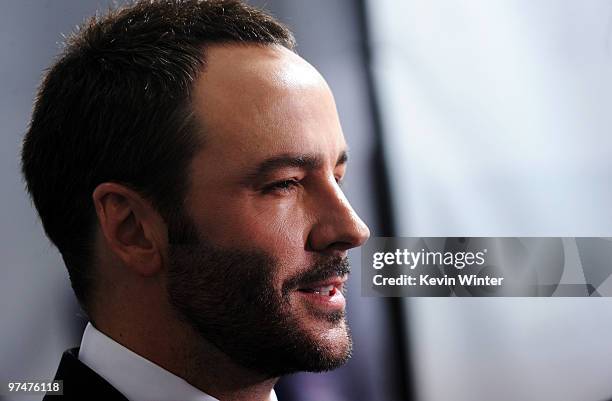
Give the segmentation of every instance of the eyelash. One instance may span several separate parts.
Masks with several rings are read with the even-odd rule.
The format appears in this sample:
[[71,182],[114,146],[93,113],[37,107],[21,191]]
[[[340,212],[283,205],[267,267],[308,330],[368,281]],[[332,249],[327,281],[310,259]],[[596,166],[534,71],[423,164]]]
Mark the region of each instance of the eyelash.
[[291,180],[284,180],[273,183],[265,187],[263,191],[265,193],[270,193],[275,191],[286,192],[290,191],[299,185],[299,181],[293,179]]
[[[263,190],[264,193],[270,193],[276,191],[284,192],[288,192],[294,189],[300,185],[300,180],[291,179],[289,180],[284,180],[275,182],[265,187]],[[342,188],[343,180],[339,178],[335,178],[336,182]]]

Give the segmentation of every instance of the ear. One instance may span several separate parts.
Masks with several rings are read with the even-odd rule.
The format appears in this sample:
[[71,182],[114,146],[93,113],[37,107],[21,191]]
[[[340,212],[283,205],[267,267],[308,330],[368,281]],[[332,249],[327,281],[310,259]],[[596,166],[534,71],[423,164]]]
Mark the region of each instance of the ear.
[[152,276],[161,271],[168,241],[166,225],[162,218],[152,205],[137,192],[123,185],[116,183],[108,182],[98,185],[92,195],[98,221],[102,234],[107,246],[124,264],[134,272],[143,276]]

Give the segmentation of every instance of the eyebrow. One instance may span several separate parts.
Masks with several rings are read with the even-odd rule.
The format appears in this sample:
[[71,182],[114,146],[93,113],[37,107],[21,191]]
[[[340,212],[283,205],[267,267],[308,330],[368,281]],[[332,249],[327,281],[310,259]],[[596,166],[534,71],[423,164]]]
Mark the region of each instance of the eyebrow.
[[[323,164],[323,159],[320,155],[314,154],[283,154],[266,159],[258,164],[252,171],[247,174],[247,180],[254,180],[265,176],[276,170],[283,168],[298,168],[306,170],[314,170],[320,168]],[[341,152],[336,162],[335,168],[348,162],[348,153],[346,150]]]

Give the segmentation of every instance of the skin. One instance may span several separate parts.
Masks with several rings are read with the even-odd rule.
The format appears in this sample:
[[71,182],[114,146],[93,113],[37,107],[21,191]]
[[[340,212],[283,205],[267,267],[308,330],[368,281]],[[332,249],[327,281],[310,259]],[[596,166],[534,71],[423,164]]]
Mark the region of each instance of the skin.
[[[193,109],[204,130],[204,147],[191,162],[190,187],[185,202],[187,212],[202,234],[219,246],[265,251],[279,262],[273,290],[280,292],[285,279],[302,271],[323,257],[345,257],[348,249],[359,246],[367,240],[370,232],[351,207],[339,185],[346,171],[345,153],[347,149],[331,91],[319,73],[303,59],[281,46],[233,45],[212,45],[206,48],[207,66],[194,86]],[[213,396],[223,400],[267,400],[277,378],[268,378],[240,366],[203,339],[187,324],[179,319],[167,300],[165,277],[168,266],[167,226],[152,205],[137,193],[119,184],[105,183],[97,187],[93,194],[99,225],[96,247],[98,258],[96,269],[99,281],[90,314],[97,328],[113,339]],[[302,295],[295,291],[289,297],[292,314],[299,317],[301,328],[311,337],[340,353],[347,340],[345,323],[331,323],[313,313]],[[262,162],[279,157],[299,157],[315,162],[302,166],[278,164],[264,174],[260,174]]]

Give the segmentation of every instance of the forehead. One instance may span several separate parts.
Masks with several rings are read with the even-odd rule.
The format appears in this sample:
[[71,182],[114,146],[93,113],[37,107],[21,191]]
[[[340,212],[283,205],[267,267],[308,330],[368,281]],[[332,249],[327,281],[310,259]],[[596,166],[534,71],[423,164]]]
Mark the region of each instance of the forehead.
[[316,69],[294,53],[280,46],[242,45],[216,45],[205,48],[206,69],[196,83],[193,94],[193,105],[196,117],[204,127],[206,153],[233,157],[246,163],[251,158],[269,157],[281,153],[317,153],[335,158],[345,145],[332,94],[326,83]]

